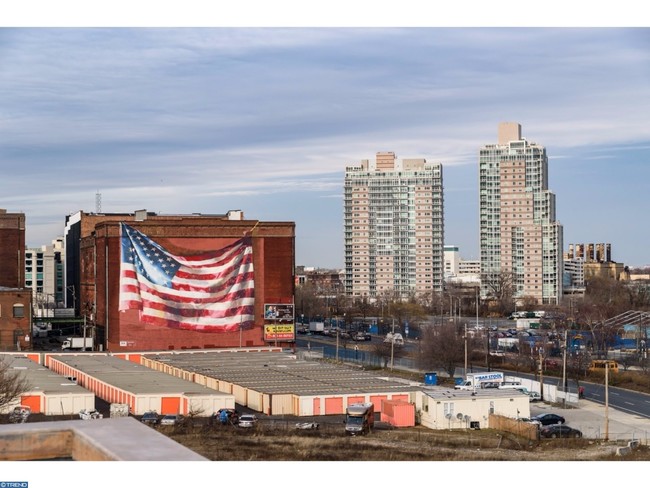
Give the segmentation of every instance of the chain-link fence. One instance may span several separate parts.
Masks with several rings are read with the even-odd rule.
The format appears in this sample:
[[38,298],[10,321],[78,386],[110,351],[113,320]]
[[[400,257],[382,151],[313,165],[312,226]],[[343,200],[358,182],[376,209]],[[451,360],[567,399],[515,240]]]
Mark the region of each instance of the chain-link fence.
[[[379,356],[371,352],[365,350],[357,349],[339,348],[338,352],[332,352],[331,348],[319,347],[310,347],[308,348],[297,348],[296,353],[300,359],[308,360],[313,359],[337,359],[342,362],[351,363],[374,368],[391,368],[391,359]],[[406,357],[393,358],[392,365],[394,369],[417,370],[417,365],[414,359]]]

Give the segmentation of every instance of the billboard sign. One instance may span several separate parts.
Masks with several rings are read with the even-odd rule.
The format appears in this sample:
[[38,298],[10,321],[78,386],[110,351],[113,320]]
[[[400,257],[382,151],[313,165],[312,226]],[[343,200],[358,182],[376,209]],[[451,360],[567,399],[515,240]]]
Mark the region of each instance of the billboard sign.
[[264,304],[264,318],[267,320],[285,320],[294,321],[294,304]]

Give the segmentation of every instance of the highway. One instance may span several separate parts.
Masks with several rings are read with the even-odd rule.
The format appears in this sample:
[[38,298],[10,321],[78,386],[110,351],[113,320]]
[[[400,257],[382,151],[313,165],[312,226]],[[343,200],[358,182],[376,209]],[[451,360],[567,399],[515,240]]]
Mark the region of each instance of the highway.
[[605,385],[601,385],[584,382],[580,384],[585,387],[585,398],[589,400],[602,405],[606,405],[606,395],[607,401],[609,407],[622,411],[629,414],[637,415],[650,420],[650,395],[629,390],[610,386],[605,392]]

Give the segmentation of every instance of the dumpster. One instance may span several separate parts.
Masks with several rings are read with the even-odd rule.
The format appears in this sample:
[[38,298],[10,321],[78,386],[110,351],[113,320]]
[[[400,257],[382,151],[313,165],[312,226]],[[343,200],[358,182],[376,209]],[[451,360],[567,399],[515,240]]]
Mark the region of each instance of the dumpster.
[[425,385],[437,385],[438,383],[437,373],[435,372],[427,372],[429,373],[425,373],[425,382],[424,380]]

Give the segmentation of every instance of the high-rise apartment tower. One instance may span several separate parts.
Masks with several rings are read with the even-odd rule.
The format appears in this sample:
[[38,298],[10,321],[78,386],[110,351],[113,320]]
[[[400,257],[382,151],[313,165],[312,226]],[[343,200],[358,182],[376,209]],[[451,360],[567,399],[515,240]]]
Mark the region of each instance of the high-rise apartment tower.
[[481,295],[486,298],[492,296],[507,283],[511,283],[515,299],[527,297],[536,299],[539,304],[557,304],[562,296],[562,271],[563,229],[555,216],[555,195],[548,190],[548,160],[545,147],[532,143],[521,137],[521,125],[508,122],[499,124],[498,143],[482,146],[479,156],[481,284]]
[[378,152],[374,161],[363,160],[357,165],[347,167],[345,177],[344,225],[345,237],[345,291],[350,296],[374,299],[386,296],[402,298],[431,294],[443,288],[443,248],[444,236],[443,213],[443,180],[441,163],[429,163],[424,159],[408,159],[398,160],[393,152]]

